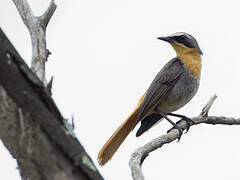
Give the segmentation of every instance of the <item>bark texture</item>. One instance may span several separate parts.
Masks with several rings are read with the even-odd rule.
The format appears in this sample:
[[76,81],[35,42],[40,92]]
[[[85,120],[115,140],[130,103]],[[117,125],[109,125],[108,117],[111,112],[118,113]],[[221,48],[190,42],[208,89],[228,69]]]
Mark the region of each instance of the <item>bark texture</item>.
[[6,147],[12,155],[17,161],[21,176],[23,180],[27,180],[31,179],[38,180],[74,180],[79,179],[87,180],[94,179],[99,180],[103,179],[88,155],[77,139],[71,136],[66,129],[64,125],[64,120],[52,99],[49,91],[37,77],[27,66],[0,28],[0,137]]

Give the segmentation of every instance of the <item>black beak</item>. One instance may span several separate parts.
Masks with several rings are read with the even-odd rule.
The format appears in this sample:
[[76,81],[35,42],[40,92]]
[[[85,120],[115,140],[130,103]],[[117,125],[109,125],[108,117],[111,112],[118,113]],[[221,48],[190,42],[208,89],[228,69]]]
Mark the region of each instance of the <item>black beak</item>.
[[159,37],[156,39],[162,40],[168,42],[169,42],[169,43],[174,41],[173,38],[166,36],[168,37]]

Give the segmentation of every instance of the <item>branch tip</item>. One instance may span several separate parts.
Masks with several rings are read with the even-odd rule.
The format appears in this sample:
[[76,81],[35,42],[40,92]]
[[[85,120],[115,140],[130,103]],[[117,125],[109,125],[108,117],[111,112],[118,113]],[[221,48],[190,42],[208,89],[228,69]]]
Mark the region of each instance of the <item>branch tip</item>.
[[217,96],[218,95],[214,94],[207,103],[202,110],[202,111],[199,116],[203,117],[207,117],[208,115],[208,113],[210,109],[217,97]]
[[41,17],[42,20],[44,25],[47,26],[49,22],[57,7],[54,0],[51,0],[51,1],[48,8]]

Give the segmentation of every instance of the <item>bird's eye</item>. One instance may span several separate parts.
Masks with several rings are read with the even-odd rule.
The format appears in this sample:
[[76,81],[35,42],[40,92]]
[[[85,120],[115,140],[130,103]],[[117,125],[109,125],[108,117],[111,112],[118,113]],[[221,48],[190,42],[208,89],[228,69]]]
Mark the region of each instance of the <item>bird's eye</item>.
[[181,36],[179,36],[173,39],[175,39],[175,42],[182,44],[190,48],[194,48],[195,47],[193,41],[185,36],[183,35]]
[[174,39],[175,42],[179,43],[184,44],[184,41],[186,41],[186,38],[183,36],[175,36]]

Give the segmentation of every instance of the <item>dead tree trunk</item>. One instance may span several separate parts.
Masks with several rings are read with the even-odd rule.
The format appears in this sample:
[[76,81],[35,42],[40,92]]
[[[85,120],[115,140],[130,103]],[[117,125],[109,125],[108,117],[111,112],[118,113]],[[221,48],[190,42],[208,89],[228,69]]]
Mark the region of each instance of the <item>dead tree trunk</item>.
[[38,180],[75,180],[79,179],[88,180],[99,180],[103,179],[88,155],[77,139],[71,136],[66,129],[63,122],[64,120],[51,97],[49,91],[37,77],[28,67],[4,34],[0,28],[0,137],[5,146],[16,160],[23,180],[27,180],[31,179]]

